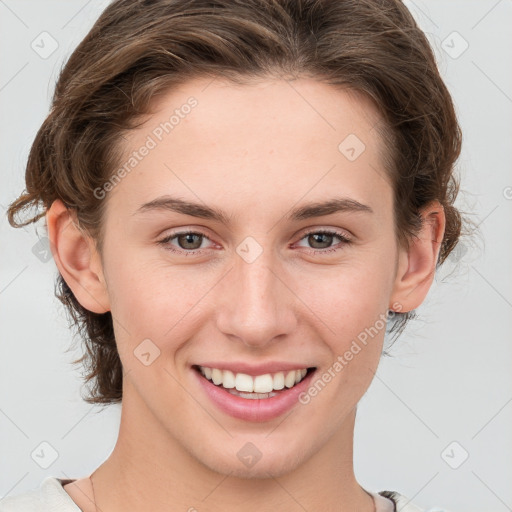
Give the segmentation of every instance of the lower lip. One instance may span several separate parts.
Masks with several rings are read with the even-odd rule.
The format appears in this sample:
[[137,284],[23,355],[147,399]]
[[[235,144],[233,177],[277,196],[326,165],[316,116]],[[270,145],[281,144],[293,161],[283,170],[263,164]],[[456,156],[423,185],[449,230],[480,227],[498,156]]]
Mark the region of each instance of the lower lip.
[[271,420],[280,416],[292,408],[298,401],[299,395],[309,387],[312,377],[316,370],[308,373],[303,380],[291,388],[285,389],[275,396],[270,398],[262,399],[245,399],[232,394],[227,390],[221,386],[217,386],[207,379],[198,371],[193,368],[193,371],[207,395],[218,408],[225,413],[233,417],[247,421],[256,422],[263,422]]

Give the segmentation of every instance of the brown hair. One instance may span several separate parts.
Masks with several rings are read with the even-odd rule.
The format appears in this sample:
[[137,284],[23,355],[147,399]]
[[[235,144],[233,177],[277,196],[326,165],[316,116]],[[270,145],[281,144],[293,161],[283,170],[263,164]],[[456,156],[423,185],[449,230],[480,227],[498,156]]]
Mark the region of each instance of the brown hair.
[[[461,231],[462,217],[453,204],[459,190],[453,167],[461,149],[461,134],[450,95],[440,76],[428,41],[405,6],[397,0],[115,0],[106,9],[63,67],[55,89],[51,110],[38,132],[30,151],[26,171],[26,190],[8,209],[9,223],[16,228],[42,218],[55,199],[60,199],[76,213],[78,222],[96,241],[100,254],[102,246],[102,221],[106,200],[97,198],[93,191],[104,184],[120,164],[122,134],[137,126],[141,116],[150,113],[151,98],[195,77],[225,77],[239,83],[265,77],[306,76],[365,94],[375,103],[387,128],[387,170],[394,188],[395,228],[399,244],[406,244],[421,226],[420,209],[436,198],[445,207],[446,229],[437,264],[441,264],[456,245]],[[87,369],[85,380],[93,384],[88,403],[114,403],[122,400],[122,365],[118,355],[110,312],[99,314],[88,311],[78,302],[60,274],[56,283],[56,295],[66,307],[85,344],[86,353],[74,363],[83,362]],[[43,211],[23,222],[16,222],[13,217],[28,206],[44,206]],[[400,333],[414,311],[396,315],[393,327]]]

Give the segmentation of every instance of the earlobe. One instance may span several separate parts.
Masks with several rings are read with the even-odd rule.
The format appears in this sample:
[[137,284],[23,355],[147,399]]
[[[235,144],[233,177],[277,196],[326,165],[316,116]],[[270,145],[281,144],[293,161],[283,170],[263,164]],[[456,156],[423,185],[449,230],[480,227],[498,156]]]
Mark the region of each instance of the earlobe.
[[417,308],[424,300],[432,284],[445,229],[445,216],[443,207],[438,201],[434,201],[421,210],[422,227],[418,235],[411,240],[408,249],[399,249],[399,262],[392,295],[389,304],[400,304],[401,308],[400,312],[407,312]]
[[92,238],[84,233],[77,225],[74,211],[67,208],[61,200],[55,200],[46,214],[48,236],[54,260],[60,273],[80,304],[89,311],[96,313],[104,313],[110,310],[109,300],[105,282],[101,269],[101,262]]

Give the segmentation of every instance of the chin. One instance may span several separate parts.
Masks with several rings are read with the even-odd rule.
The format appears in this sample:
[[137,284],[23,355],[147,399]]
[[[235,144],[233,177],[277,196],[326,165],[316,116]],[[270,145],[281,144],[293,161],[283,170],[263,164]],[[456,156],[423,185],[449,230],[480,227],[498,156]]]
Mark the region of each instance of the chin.
[[236,453],[231,457],[224,452],[223,454],[212,454],[210,460],[201,460],[200,462],[211,470],[220,474],[242,479],[260,479],[279,478],[295,470],[303,461],[304,454],[288,454],[284,453],[262,454],[260,459],[251,466],[245,465],[238,457]]

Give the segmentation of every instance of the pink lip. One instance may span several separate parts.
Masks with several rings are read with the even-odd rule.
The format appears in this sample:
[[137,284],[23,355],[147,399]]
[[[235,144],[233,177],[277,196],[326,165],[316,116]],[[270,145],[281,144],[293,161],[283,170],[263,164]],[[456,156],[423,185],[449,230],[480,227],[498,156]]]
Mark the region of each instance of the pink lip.
[[[310,373],[300,382],[293,387],[288,389],[286,388],[275,396],[271,398],[263,399],[246,399],[233,395],[221,386],[217,386],[203,376],[199,371],[194,369],[193,372],[206,394],[215,405],[222,411],[231,416],[245,421],[258,422],[263,422],[271,420],[283,414],[292,408],[298,401],[299,395],[309,387],[312,377],[316,371]],[[213,366],[215,369],[219,366]]]
[[196,365],[210,368],[214,368],[222,370],[231,370],[234,374],[239,373],[243,373],[248,375],[255,376],[271,373],[276,373],[282,371],[284,372],[299,369],[312,367],[315,365],[306,366],[302,363],[278,362],[278,361],[256,364],[249,364],[245,362],[212,362],[210,361]]

